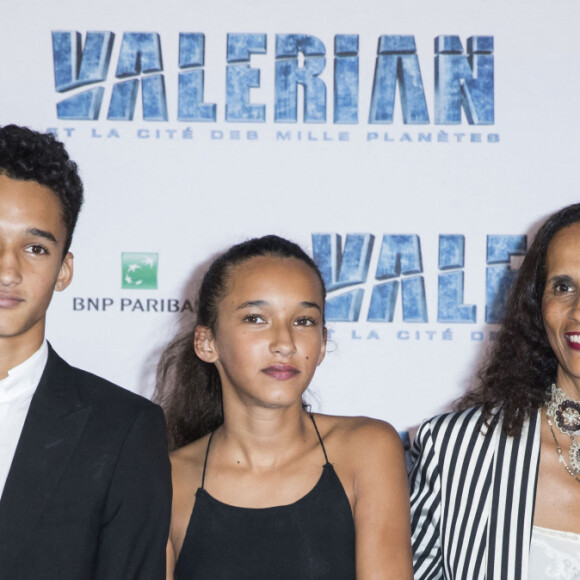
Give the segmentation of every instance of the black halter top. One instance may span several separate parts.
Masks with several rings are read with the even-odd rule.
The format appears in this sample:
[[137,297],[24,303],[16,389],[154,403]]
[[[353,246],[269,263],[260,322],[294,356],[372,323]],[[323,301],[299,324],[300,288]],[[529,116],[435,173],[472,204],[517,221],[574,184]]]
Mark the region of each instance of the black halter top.
[[177,561],[174,576],[176,580],[355,580],[355,540],[354,523],[349,502],[343,487],[328,457],[313,417],[310,414],[326,460],[320,479],[311,491],[292,504],[265,508],[244,508],[224,504],[207,493],[204,488],[207,459],[213,433],[208,441],[201,486],[196,493],[196,499],[182,548]]

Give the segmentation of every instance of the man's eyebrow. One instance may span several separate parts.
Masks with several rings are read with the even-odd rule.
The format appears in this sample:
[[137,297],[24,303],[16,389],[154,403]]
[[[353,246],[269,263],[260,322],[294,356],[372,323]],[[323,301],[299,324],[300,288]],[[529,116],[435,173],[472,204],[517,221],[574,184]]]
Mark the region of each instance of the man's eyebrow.
[[43,230],[36,228],[31,228],[27,230],[28,235],[29,234],[46,239],[51,241],[55,243],[58,243],[55,236],[50,232],[45,230]]

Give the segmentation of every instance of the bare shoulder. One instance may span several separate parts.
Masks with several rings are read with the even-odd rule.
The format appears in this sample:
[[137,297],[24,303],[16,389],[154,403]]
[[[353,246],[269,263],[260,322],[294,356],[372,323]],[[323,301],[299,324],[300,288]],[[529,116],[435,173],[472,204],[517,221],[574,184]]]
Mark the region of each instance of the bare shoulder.
[[172,464],[181,465],[193,462],[197,462],[201,459],[203,461],[207,447],[209,435],[207,435],[201,438],[171,452],[170,457]]
[[396,430],[387,422],[366,417],[339,417],[316,415],[315,420],[319,428],[330,461],[333,465],[351,505],[356,531],[356,546],[357,578],[412,578],[409,505],[409,496],[402,443]]
[[181,487],[190,488],[197,485],[201,480],[207,445],[208,435],[174,451],[170,454],[170,458],[172,469],[172,476],[174,488],[174,492]]
[[377,419],[362,416],[354,417],[345,417],[325,415],[313,415],[318,426],[324,441],[333,447],[355,454],[360,452],[367,456],[374,453],[381,455],[402,454],[402,443],[398,434],[394,427],[387,422]]
[[172,470],[173,494],[172,511],[170,533],[170,545],[173,562],[177,558],[180,552],[194,505],[196,490],[200,488],[208,436],[207,436],[174,451],[170,455]]

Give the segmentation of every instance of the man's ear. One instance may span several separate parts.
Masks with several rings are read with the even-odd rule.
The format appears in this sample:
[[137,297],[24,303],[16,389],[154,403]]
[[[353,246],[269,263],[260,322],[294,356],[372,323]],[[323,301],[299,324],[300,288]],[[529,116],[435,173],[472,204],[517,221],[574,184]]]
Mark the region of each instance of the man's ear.
[[67,252],[62,262],[57,278],[55,286],[55,291],[61,291],[67,288],[72,280],[73,274],[73,253]]
[[196,326],[194,334],[194,349],[198,357],[203,361],[209,363],[213,363],[218,360],[218,356],[212,331],[209,327],[201,326]]

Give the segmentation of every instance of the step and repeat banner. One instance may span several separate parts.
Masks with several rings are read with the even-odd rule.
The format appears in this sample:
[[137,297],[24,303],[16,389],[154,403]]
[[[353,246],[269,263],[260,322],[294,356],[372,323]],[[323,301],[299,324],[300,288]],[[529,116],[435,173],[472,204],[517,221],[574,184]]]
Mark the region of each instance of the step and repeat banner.
[[387,419],[401,431],[412,430],[423,419],[446,409],[465,391],[497,330],[511,282],[539,224],[556,209],[579,200],[578,158],[580,66],[580,8],[577,0],[397,2],[389,0],[296,0],[292,2],[221,0],[96,0],[92,2],[5,0],[0,30],[0,124],[15,123],[57,134],[80,166],[87,197],[74,240],[75,280],[65,292],[54,297],[47,332],[55,348],[72,363],[150,397],[159,353],[175,333],[190,323],[195,286],[210,260],[232,243],[273,232],[299,242],[318,262],[328,287],[329,352],[309,391],[314,409],[333,414],[361,414]]

